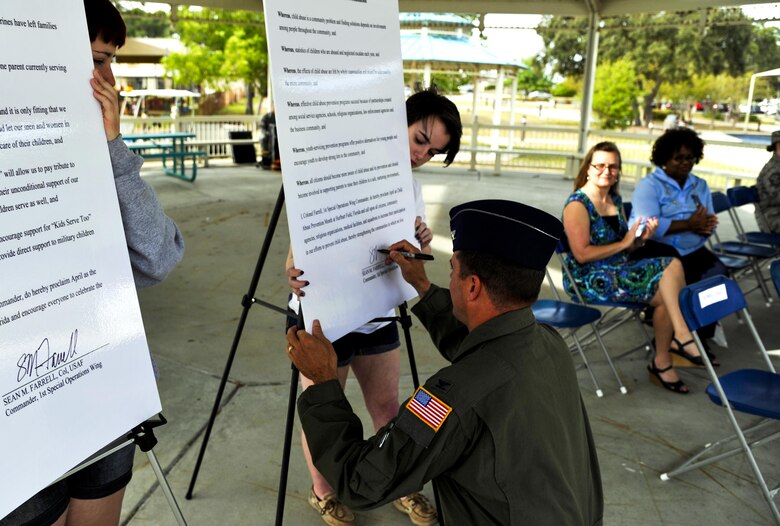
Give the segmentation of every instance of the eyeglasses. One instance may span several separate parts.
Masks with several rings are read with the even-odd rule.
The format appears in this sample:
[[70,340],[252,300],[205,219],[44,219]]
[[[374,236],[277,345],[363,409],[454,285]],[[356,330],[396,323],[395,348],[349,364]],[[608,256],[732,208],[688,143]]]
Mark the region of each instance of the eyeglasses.
[[597,164],[590,164],[590,166],[597,170],[601,174],[607,168],[611,174],[618,174],[620,171],[620,165],[611,165],[601,163]]
[[672,157],[672,160],[679,163],[688,162],[692,162],[696,160],[696,157],[692,155],[680,155]]

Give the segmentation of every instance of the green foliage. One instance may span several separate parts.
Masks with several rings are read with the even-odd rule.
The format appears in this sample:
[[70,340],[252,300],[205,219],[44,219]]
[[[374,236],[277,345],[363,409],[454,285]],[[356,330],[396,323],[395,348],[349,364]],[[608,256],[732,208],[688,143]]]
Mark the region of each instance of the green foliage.
[[552,81],[544,74],[544,63],[537,57],[524,58],[523,63],[529,68],[518,72],[518,89],[523,90],[527,93],[533,91],[549,91],[552,85]]
[[739,77],[734,77],[723,73],[718,75],[710,74],[693,75],[689,81],[672,84],[663,84],[661,92],[670,94],[669,98],[679,102],[690,102],[710,100],[718,103],[733,101],[738,101],[745,97],[748,91],[750,74],[746,74]]
[[172,74],[175,82],[180,85],[205,84],[215,88],[220,88],[232,81],[243,81],[250,91],[254,89],[265,95],[267,80],[267,47],[262,13],[206,9],[199,13],[193,13],[187,8],[179,8],[179,17],[185,19],[197,15],[200,20],[180,20],[175,29],[186,46],[186,52],[179,54],[174,53],[163,59],[163,64],[167,72]]
[[[695,74],[727,74],[732,77],[738,77],[749,71],[758,71],[763,65],[780,63],[780,49],[777,45],[778,31],[774,28],[763,28],[756,25],[738,8],[718,8],[705,11],[667,12],[605,18],[601,23],[599,34],[599,65],[625,58],[633,62],[637,76],[636,81],[644,101],[644,114],[646,124],[652,115],[652,107],[662,83],[676,84],[691,83]],[[584,58],[586,51],[588,19],[581,17],[550,17],[543,18],[538,30],[546,45],[542,59],[561,75],[580,77],[584,74]]]
[[127,27],[127,37],[140,37],[163,38],[170,36],[170,23],[168,13],[161,11],[150,13],[138,8],[126,9],[119,4],[117,6],[121,13]]
[[431,83],[435,85],[441,93],[458,93],[458,87],[471,81],[470,75],[456,74],[433,73],[431,76]]
[[653,122],[663,122],[667,116],[673,113],[677,113],[672,110],[668,110],[664,109],[663,110],[655,109],[652,112],[652,118]]
[[634,103],[639,93],[635,80],[636,74],[633,63],[625,58],[611,63],[601,65],[597,71],[594,88],[593,109],[600,118],[602,127],[606,129],[620,128],[624,129],[630,125],[634,117]]
[[582,82],[571,77],[567,77],[561,82],[553,87],[550,93],[556,97],[572,98],[582,91]]

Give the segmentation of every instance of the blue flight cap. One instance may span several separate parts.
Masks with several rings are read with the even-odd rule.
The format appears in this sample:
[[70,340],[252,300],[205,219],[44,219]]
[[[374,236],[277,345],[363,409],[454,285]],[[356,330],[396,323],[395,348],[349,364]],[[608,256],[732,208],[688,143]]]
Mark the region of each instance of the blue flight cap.
[[501,257],[524,267],[537,270],[545,269],[563,232],[563,226],[560,220],[543,211],[521,203],[507,200],[479,200],[458,205],[450,210],[450,225],[454,251],[469,250],[488,253]]

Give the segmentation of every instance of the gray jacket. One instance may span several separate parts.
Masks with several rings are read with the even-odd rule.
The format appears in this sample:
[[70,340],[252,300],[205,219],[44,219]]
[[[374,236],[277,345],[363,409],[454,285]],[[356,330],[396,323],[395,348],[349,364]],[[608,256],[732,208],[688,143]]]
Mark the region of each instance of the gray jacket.
[[161,282],[182,258],[184,250],[184,242],[180,231],[173,221],[166,216],[151,186],[141,179],[139,172],[144,160],[129,150],[120,136],[108,143],[118,200],[135,284],[137,288],[152,286]]

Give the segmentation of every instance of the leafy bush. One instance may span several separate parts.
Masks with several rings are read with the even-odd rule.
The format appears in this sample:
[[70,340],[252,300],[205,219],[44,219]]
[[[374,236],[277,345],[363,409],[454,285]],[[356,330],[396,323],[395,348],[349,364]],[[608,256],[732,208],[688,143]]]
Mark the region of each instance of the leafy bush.
[[664,121],[665,118],[672,113],[673,113],[673,111],[664,109],[654,109],[652,112],[652,120],[655,121]]
[[634,116],[634,103],[639,94],[636,82],[637,77],[633,63],[625,58],[620,60],[602,65],[597,70],[594,88],[593,109],[600,118],[602,127],[606,129],[612,129],[617,128],[624,129],[630,125]]
[[566,78],[560,83],[552,87],[550,91],[553,96],[558,97],[562,97],[566,98],[573,97],[579,92],[580,87],[578,83],[570,78]]

